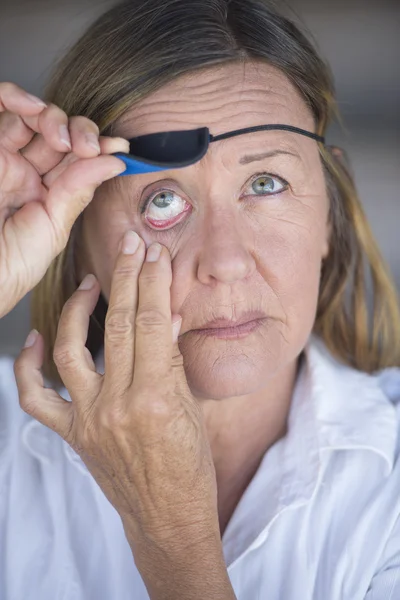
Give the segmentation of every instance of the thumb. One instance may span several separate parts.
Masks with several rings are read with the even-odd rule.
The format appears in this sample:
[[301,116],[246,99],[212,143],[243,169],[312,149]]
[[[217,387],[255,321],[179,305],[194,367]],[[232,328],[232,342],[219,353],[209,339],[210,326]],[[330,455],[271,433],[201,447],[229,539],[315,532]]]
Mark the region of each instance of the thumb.
[[82,159],[71,164],[52,182],[45,204],[49,216],[53,224],[60,251],[64,248],[74,223],[80,214],[92,200],[97,187],[107,180],[115,177],[126,170],[126,165],[119,159],[110,155],[102,155],[94,158]]
[[44,425],[50,428],[66,440],[70,430],[73,416],[72,404],[60,396],[57,392],[50,388],[46,388],[41,369],[43,363],[44,347],[43,337],[34,329],[28,337],[24,348],[14,363],[14,372],[18,390],[20,405],[22,410]]

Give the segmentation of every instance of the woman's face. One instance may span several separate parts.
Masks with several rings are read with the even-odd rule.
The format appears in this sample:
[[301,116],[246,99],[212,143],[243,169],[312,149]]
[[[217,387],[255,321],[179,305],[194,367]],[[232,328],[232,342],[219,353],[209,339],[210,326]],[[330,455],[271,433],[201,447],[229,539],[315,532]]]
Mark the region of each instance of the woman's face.
[[[95,273],[108,301],[113,268],[121,238],[126,230],[133,229],[143,238],[147,246],[157,240],[169,249],[172,259],[173,281],[171,289],[171,311],[183,316],[179,341],[189,385],[196,398],[215,399],[246,395],[260,390],[292,364],[306,344],[315,319],[322,259],[328,254],[328,199],[317,142],[302,135],[284,131],[261,131],[211,143],[206,156],[199,162],[186,168],[118,178],[101,186],[83,217],[84,269]],[[265,64],[253,63],[212,68],[181,77],[136,105],[120,119],[114,134],[127,138],[158,132],[208,127],[213,135],[251,126],[281,123],[315,132],[312,115],[297,90],[280,71]],[[200,335],[195,330],[214,318],[236,319],[248,310],[261,310],[266,317],[261,328],[238,341]],[[257,160],[257,155],[273,151],[276,155]]]

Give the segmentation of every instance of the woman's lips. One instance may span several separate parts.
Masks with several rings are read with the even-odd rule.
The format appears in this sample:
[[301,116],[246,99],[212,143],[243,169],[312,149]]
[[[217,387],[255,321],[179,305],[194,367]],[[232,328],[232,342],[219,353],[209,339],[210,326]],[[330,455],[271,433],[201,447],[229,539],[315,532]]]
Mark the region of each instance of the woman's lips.
[[203,329],[191,330],[199,335],[216,337],[222,339],[240,339],[246,336],[250,333],[260,328],[265,322],[266,318],[259,318],[234,327],[219,328],[207,329]]

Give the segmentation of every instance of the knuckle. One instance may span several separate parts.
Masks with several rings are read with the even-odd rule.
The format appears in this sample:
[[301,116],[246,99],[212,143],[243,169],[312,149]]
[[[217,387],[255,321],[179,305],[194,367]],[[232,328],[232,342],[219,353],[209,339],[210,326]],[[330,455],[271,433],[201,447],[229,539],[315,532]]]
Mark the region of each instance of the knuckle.
[[161,311],[156,308],[147,308],[139,311],[136,318],[136,327],[140,329],[146,331],[163,329],[167,324],[167,320],[165,316]]
[[114,270],[114,275],[118,276],[122,276],[124,277],[126,275],[131,277],[132,273],[138,272],[139,266],[136,264],[128,264],[133,262],[132,261],[128,259],[128,261],[124,260],[117,261],[117,263]]
[[70,344],[65,343],[58,345],[56,345],[53,351],[53,359],[58,368],[65,370],[75,370],[78,366],[80,361],[76,353],[75,348]]
[[37,408],[37,404],[30,394],[21,394],[19,399],[19,403],[22,410],[26,413],[31,416],[35,416]]
[[22,90],[14,83],[9,81],[4,81],[6,82],[1,82],[0,85],[1,92],[5,94],[6,95],[15,95],[21,93]]
[[105,321],[105,328],[107,336],[112,340],[114,338],[118,339],[124,337],[131,336],[133,332],[133,325],[131,312],[125,309],[113,309],[108,311]]
[[8,111],[0,113],[0,135],[1,141],[3,145],[7,146],[7,143],[13,143],[13,136],[18,135],[25,134],[26,127],[23,121],[19,115],[15,113]]
[[14,129],[17,124],[23,124],[22,120],[21,120],[20,116],[7,110],[0,114],[0,120],[2,127],[3,130],[8,130],[6,129],[13,127]]
[[143,268],[140,274],[140,278],[144,283],[145,281],[145,285],[159,285],[160,277],[160,272],[154,272],[153,268],[151,271],[144,269]]
[[8,129],[11,130],[11,129],[15,132],[20,133],[25,131],[26,127],[22,119],[18,114],[7,112],[2,115],[3,119],[2,118],[4,126],[5,124],[6,134]]
[[101,429],[110,430],[114,432],[118,429],[130,429],[128,421],[130,421],[127,411],[117,404],[116,405],[100,411],[99,416],[98,414],[99,424]]
[[39,116],[39,125],[42,126],[49,123],[53,124],[54,121],[64,122],[65,121],[68,126],[68,117],[62,109],[56,105],[52,103],[48,103],[47,108],[42,111]]
[[13,124],[16,120],[17,115],[6,110],[4,112],[0,112],[0,117],[1,135],[3,136],[8,128]]
[[70,118],[70,123],[71,127],[84,133],[88,131],[93,132],[99,135],[100,131],[98,125],[88,118],[83,116],[75,116]]

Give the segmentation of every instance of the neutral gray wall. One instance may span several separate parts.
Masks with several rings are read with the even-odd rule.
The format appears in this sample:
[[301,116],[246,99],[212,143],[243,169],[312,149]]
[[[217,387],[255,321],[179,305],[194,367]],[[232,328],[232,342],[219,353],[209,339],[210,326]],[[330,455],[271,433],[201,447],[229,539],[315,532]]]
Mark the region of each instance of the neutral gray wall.
[[[300,0],[287,3],[304,22],[317,41],[321,52],[329,61],[335,75],[339,104],[345,119],[347,134],[334,127],[328,132],[327,141],[346,147],[352,161],[359,190],[373,230],[400,288],[399,224],[400,220],[400,163],[399,159],[400,105],[400,2],[380,0],[313,1]],[[0,81],[14,81],[32,93],[40,95],[54,59],[63,53],[93,19],[113,4],[113,0],[0,0]],[[0,321],[0,353],[17,354],[29,329],[28,296],[6,317]]]

